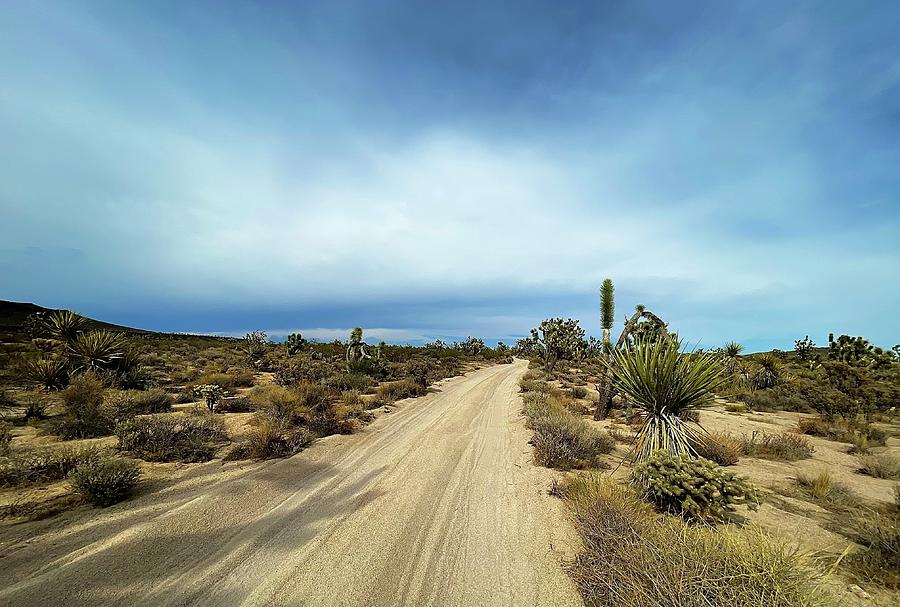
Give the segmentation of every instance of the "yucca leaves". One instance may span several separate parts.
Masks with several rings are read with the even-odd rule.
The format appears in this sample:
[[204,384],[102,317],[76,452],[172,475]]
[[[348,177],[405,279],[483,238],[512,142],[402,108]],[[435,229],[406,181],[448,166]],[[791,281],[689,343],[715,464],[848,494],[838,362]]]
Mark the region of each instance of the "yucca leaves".
[[78,334],[74,340],[68,344],[66,352],[68,357],[76,368],[84,370],[91,369],[100,369],[108,367],[123,357],[126,343],[121,334],[102,330]]
[[638,341],[632,350],[615,350],[608,365],[612,373],[615,388],[630,399],[635,406],[639,408],[644,419],[643,425],[637,434],[635,449],[639,460],[644,461],[656,450],[662,449],[675,454],[695,453],[693,446],[701,437],[702,430],[696,425],[681,418],[685,412],[709,405],[714,397],[714,392],[725,382],[719,357],[711,353],[682,352],[680,340],[660,339],[653,341]]
[[68,344],[74,341],[87,327],[87,319],[73,312],[66,310],[61,310],[52,313],[47,317],[46,324],[47,331],[52,337]]
[[36,385],[45,390],[58,390],[63,388],[67,385],[69,380],[67,363],[63,360],[42,358],[40,359],[25,360],[22,364],[21,373],[24,379],[30,383]]

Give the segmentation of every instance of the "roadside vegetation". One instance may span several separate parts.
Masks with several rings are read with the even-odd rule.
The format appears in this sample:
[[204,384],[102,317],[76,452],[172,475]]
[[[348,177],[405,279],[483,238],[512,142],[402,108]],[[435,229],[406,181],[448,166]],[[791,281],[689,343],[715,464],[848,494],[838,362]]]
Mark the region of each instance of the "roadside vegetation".
[[[895,414],[900,401],[900,347],[881,349],[859,337],[829,335],[827,347],[818,347],[808,336],[796,341],[794,351],[747,354],[737,341],[709,351],[688,348],[660,317],[639,304],[616,336],[614,286],[606,280],[601,289],[599,339],[588,336],[576,320],[558,318],[545,320],[515,346],[515,353],[532,361],[521,386],[526,423],[532,431],[536,464],[567,471],[555,480],[549,492],[566,500],[584,544],[571,570],[587,605],[767,605],[896,604],[900,596],[900,423]],[[536,421],[555,414],[563,431],[548,434]],[[608,436],[604,449],[595,448],[597,436]],[[578,453],[580,457],[553,458],[556,452]]]
[[[0,335],[0,415],[0,516],[12,520],[45,515],[82,502],[107,507],[141,490],[141,477],[151,461],[157,474],[166,474],[160,464],[196,464],[219,458],[226,460],[281,458],[296,454],[324,435],[354,433],[400,400],[425,395],[435,382],[483,364],[512,361],[507,347],[489,348],[477,337],[449,345],[439,341],[421,347],[366,344],[361,328],[354,329],[346,340],[320,344],[293,333],[282,343],[272,343],[263,331],[253,331],[241,339],[151,333],[105,325],[65,310],[35,314]],[[44,494],[54,496],[60,508],[46,507]]]

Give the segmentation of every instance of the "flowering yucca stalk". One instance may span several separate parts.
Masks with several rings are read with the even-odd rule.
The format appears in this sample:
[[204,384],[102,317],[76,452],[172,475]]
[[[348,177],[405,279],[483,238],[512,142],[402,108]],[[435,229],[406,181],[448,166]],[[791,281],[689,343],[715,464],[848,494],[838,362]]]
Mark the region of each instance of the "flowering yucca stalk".
[[712,353],[682,352],[680,340],[660,339],[638,343],[631,350],[615,350],[610,363],[615,388],[631,400],[641,412],[644,423],[637,433],[635,447],[637,459],[644,462],[654,452],[661,449],[674,454],[697,454],[693,446],[702,440],[702,429],[697,425],[682,418],[686,412],[708,406],[714,398],[714,391],[723,385],[725,379],[719,357]]

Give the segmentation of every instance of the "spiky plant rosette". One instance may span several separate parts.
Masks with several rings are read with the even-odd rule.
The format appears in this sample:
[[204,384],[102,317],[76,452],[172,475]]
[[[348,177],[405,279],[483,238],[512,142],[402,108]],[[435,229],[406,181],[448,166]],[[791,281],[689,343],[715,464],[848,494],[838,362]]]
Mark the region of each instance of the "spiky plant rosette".
[[607,363],[612,371],[614,387],[638,408],[644,422],[636,434],[635,447],[637,461],[645,461],[658,449],[674,454],[697,454],[693,446],[702,442],[704,433],[699,424],[684,419],[687,412],[708,406],[713,400],[715,391],[726,381],[719,356],[712,353],[689,352],[682,349],[681,340],[661,339],[647,342],[638,342],[633,349],[613,351],[612,361]]

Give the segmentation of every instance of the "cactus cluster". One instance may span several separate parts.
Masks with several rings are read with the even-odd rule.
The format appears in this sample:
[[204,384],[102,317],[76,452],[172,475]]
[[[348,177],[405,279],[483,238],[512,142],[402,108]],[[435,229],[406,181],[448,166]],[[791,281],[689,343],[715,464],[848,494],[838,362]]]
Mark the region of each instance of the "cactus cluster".
[[286,339],[286,346],[288,355],[293,356],[298,354],[303,350],[307,343],[305,339],[303,338],[301,333],[290,333]]
[[202,384],[195,387],[194,390],[195,395],[204,399],[207,407],[210,412],[215,412],[216,406],[224,397],[224,391],[222,387],[216,384]]
[[268,336],[263,330],[255,330],[244,335],[241,346],[249,365],[253,368],[258,369],[262,368],[265,363],[265,358],[268,348]]

